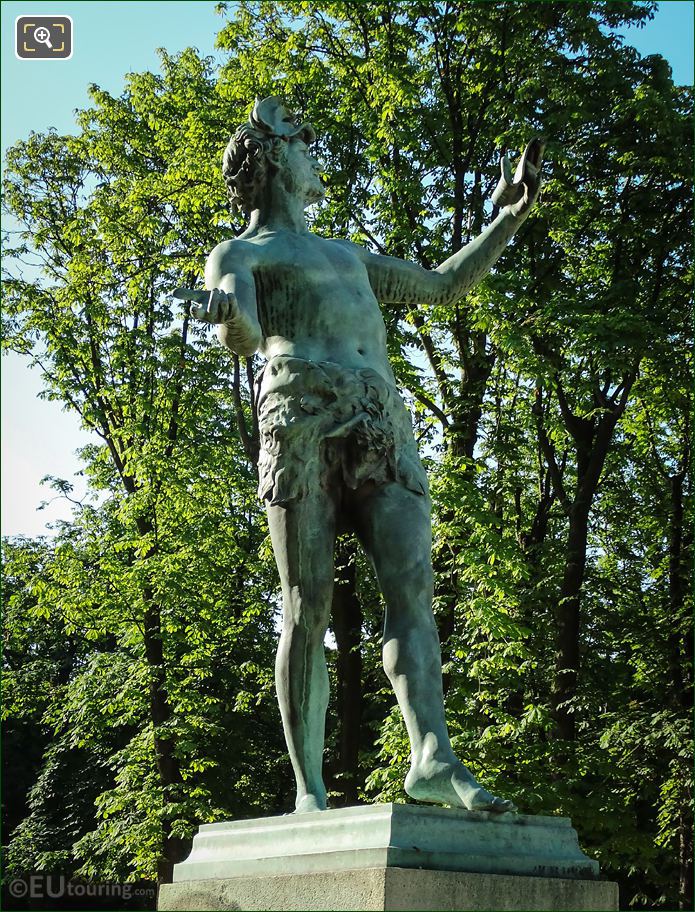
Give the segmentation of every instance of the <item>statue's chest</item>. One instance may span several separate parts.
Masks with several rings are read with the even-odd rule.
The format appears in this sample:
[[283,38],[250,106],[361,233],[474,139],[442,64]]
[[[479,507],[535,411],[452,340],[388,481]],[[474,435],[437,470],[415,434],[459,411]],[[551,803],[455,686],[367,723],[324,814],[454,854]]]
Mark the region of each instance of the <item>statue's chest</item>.
[[277,245],[270,262],[254,269],[259,318],[265,335],[291,335],[300,332],[322,331],[339,317],[336,313],[336,307],[358,294],[361,282],[366,281],[366,273],[360,262],[348,252],[324,242],[323,248],[320,244],[295,244]]

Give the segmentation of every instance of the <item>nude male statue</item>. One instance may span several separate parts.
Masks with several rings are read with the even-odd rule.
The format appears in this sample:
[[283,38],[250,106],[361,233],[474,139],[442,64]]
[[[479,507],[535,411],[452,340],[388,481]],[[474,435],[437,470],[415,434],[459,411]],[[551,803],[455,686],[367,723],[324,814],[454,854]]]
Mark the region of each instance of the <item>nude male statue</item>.
[[513,178],[506,157],[502,163],[503,176],[492,200],[504,207],[483,234],[432,271],[390,256],[376,255],[347,240],[327,239],[308,232],[304,210],[325,195],[318,164],[307,148],[316,137],[310,124],[296,125],[277,98],[257,101],[249,121],[236,132],[224,153],[223,172],[233,201],[250,215],[248,228],[238,237],[219,244],[209,256],[205,271],[206,292],[178,288],[174,295],[192,302],[191,315],[218,326],[220,341],[234,352],[248,356],[259,350],[268,360],[259,379],[257,401],[261,441],[259,494],[266,501],[271,538],[282,585],[283,623],[276,663],[276,683],[284,730],[297,785],[296,812],[318,811],[327,808],[322,772],[328,682],[324,646],[332,598],[335,538],[339,531],[353,529],[373,564],[386,605],[382,660],[403,714],[413,751],[404,789],[413,799],[475,810],[502,812],[515,810],[514,805],[484,790],[452,752],[445,719],[439,642],[432,610],[431,522],[427,478],[419,460],[409,415],[400,397],[388,357],[380,303],[443,304],[456,302],[488,272],[529,212],[538,193],[542,142],[531,141]]

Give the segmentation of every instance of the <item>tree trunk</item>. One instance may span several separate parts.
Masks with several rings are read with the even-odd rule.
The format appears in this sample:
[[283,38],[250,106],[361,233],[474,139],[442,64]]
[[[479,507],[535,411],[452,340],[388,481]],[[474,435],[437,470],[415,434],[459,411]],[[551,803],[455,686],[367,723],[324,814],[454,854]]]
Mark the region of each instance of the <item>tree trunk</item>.
[[555,609],[555,675],[551,703],[558,735],[562,740],[573,741],[575,737],[575,720],[574,707],[570,704],[576,694],[580,660],[579,638],[580,628],[580,599],[585,570],[590,501],[577,498],[572,505],[569,518],[569,528],[564,572],[558,603]]
[[[173,736],[162,732],[162,726],[171,721],[173,715],[167,694],[166,673],[161,625],[161,607],[157,604],[151,587],[145,586],[143,590],[143,600],[145,604],[143,642],[149,674],[149,701],[150,717],[153,727],[153,737],[158,774],[165,803],[177,797],[173,794],[182,781],[179,761],[175,755],[175,742]],[[162,850],[157,865],[157,883],[171,883],[173,876],[173,866],[184,859],[190,851],[192,841],[171,835],[170,821],[165,816],[162,821]],[[152,525],[147,519],[140,519],[135,522],[142,537],[152,534]]]
[[[532,577],[531,581],[521,581],[519,585],[521,593],[520,604],[520,620],[528,629],[533,629],[535,606],[532,599],[533,580],[542,572],[540,551],[547,535],[550,512],[556,497],[550,483],[549,473],[545,471],[539,480],[539,497],[533,519],[527,532],[522,530],[523,520],[521,509],[521,488],[517,488],[515,493],[517,520],[517,539],[527,564],[531,570]],[[505,705],[506,711],[519,720],[522,717],[526,701],[523,680],[520,674],[518,687],[510,692]]]
[[[445,436],[446,445],[453,456],[472,460],[477,439],[483,403],[489,377],[494,365],[494,355],[484,353],[484,335],[483,339],[481,351],[479,345],[465,355],[462,365],[463,379],[459,389],[459,398],[454,402],[448,403],[451,422]],[[445,579],[448,574],[452,591],[445,596],[446,607],[438,617],[438,630],[441,647],[443,665],[447,665],[452,658],[448,644],[455,630],[458,599],[456,573],[444,573],[435,565],[435,578]],[[443,687],[445,696],[451,684],[451,675],[445,672],[443,676]],[[466,340],[458,339],[459,349],[469,344]],[[464,464],[463,470],[472,476],[469,464]],[[442,602],[442,593],[437,591],[437,599]],[[451,517],[444,515],[444,521],[451,521]]]
[[359,753],[363,700],[361,639],[363,620],[362,608],[356,590],[355,544],[353,539],[339,543],[336,564],[336,578],[332,606],[332,626],[337,646],[337,701],[339,720],[339,789],[343,792],[345,805],[355,804],[358,799],[358,791],[361,784],[359,772]]
[[[684,514],[683,493],[684,472],[670,477],[669,581],[669,605],[672,630],[669,640],[669,658],[674,702],[678,710],[689,715],[692,709],[692,637],[689,630],[689,621],[686,617],[684,596],[686,589],[684,575],[685,563],[683,524]],[[693,817],[692,806],[684,793],[684,804],[678,820],[679,854],[679,910],[691,909],[694,889],[693,862]],[[688,770],[683,774],[688,777]]]
[[556,375],[556,390],[563,421],[575,444],[577,461],[577,473],[574,499],[570,501],[565,490],[555,453],[542,424],[542,400],[537,401],[536,412],[539,418],[539,441],[558,496],[566,510],[569,524],[563,579],[555,612],[555,672],[551,695],[551,705],[558,737],[566,741],[574,741],[576,730],[575,707],[571,704],[576,695],[580,660],[580,610],[581,592],[585,573],[589,515],[617,423],[625,411],[629,394],[637,374],[637,365],[624,377],[613,396],[609,397],[598,388],[595,397],[595,404],[603,413],[600,418],[585,418],[573,413],[559,377]]
[[447,446],[453,455],[472,459],[478,437],[478,431],[487,384],[495,362],[495,353],[486,351],[486,336],[482,333],[471,333],[461,330],[454,330],[454,335],[461,359],[462,379],[455,399],[448,404],[451,422],[446,438]]
[[695,891],[695,885],[693,875],[693,815],[690,809],[682,811],[679,821],[679,910],[691,910],[693,906],[693,895]]
[[669,558],[669,607],[672,626],[669,638],[669,660],[676,704],[679,708],[688,711],[692,704],[692,640],[687,634],[689,627],[684,601],[686,586],[684,575],[685,565],[683,523],[684,516],[683,489],[684,476],[682,472],[670,477],[670,501]]
[[[157,767],[165,802],[175,798],[172,792],[182,781],[179,762],[174,753],[175,743],[171,736],[162,734],[161,727],[171,720],[173,715],[168,701],[161,629],[161,613],[159,607],[154,603],[152,591],[148,588],[143,592],[147,607],[144,620],[144,646],[150,674],[149,695],[150,715],[154,731],[154,743]],[[157,883],[171,883],[173,876],[173,866],[184,859],[190,851],[192,841],[171,835],[170,821],[166,817],[162,820],[163,834],[162,852],[157,865]]]

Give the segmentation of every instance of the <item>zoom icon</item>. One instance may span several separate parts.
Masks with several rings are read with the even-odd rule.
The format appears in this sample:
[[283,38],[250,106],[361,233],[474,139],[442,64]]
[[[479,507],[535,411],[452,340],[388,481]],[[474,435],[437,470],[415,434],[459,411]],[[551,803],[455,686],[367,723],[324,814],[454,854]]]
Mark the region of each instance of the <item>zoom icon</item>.
[[72,56],[73,42],[73,24],[70,16],[37,16],[26,15],[16,17],[16,35],[15,50],[17,58],[27,60],[68,59]]

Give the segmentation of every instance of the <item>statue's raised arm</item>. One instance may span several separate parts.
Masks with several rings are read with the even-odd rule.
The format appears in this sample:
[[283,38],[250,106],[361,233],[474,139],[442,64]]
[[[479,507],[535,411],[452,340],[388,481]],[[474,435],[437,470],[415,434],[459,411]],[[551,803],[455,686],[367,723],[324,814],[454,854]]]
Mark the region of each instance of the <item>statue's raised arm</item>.
[[452,303],[459,300],[482,280],[500,256],[531,210],[540,190],[540,175],[544,144],[543,139],[535,138],[527,146],[513,176],[507,155],[503,156],[501,162],[502,175],[492,197],[493,204],[502,208],[496,218],[480,235],[433,270],[426,270],[415,264],[397,258],[363,252],[363,257],[376,298],[383,303],[437,304]]

